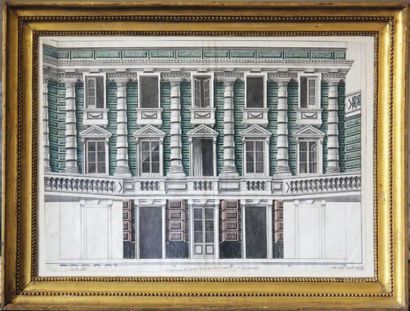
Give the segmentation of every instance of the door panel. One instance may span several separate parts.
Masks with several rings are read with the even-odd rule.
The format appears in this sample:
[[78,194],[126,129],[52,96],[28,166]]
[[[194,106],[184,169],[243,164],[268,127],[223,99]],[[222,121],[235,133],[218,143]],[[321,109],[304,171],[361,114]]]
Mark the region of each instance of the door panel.
[[140,258],[162,258],[162,218],[161,207],[140,207],[139,230],[139,236]]
[[267,258],[267,245],[266,222],[266,207],[247,207],[245,208],[246,248],[246,258]]

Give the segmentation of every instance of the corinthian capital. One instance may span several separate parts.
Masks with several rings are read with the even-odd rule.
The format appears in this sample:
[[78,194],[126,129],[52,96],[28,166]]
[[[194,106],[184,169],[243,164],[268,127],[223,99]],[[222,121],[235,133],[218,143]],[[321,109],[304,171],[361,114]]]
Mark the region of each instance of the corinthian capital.
[[82,74],[77,72],[59,72],[58,75],[58,80],[59,82],[68,84],[69,83],[74,83],[78,82],[82,80]]
[[226,71],[224,72],[216,72],[215,75],[215,79],[222,82],[232,82],[232,83],[239,79],[239,80],[244,79],[244,74],[243,72],[235,71]]
[[268,73],[268,80],[274,81],[280,83],[287,83],[291,80],[293,79],[296,80],[297,78],[297,73],[295,72],[272,72]]
[[345,81],[346,77],[346,73],[342,72],[327,72],[322,74],[322,79],[329,83],[339,83],[341,80]]
[[161,73],[161,79],[165,81],[173,82],[177,82],[188,81],[190,80],[190,73],[186,72],[176,71],[173,71],[169,72],[165,72]]

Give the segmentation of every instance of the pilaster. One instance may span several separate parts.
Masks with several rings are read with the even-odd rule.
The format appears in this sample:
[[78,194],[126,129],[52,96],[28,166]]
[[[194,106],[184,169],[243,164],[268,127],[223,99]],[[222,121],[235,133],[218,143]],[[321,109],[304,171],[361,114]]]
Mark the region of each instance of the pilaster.
[[181,82],[185,77],[185,75],[181,73],[171,73],[166,76],[166,79],[170,82],[171,86],[171,104],[170,111],[171,109],[170,120],[171,125],[170,132],[170,165],[169,170],[167,176],[173,178],[182,178],[186,176],[182,163],[182,151],[181,128],[181,121],[180,86]]
[[66,101],[65,140],[65,147],[66,151],[65,160],[66,163],[65,172],[72,173],[79,173],[77,163],[77,142],[76,119],[76,101],[75,86],[78,80],[78,76],[75,74],[71,75],[67,73],[62,79],[65,85],[66,93]]
[[220,176],[226,178],[236,177],[239,176],[235,163],[235,152],[234,129],[234,84],[238,77],[238,76],[234,74],[226,73],[217,77],[224,82],[224,120],[223,143],[223,167]]
[[130,79],[125,75],[112,77],[116,84],[117,88],[117,134],[116,147],[117,151],[116,158],[116,167],[114,175],[117,176],[128,177],[132,177],[129,169],[128,154],[128,138],[127,115],[127,100],[126,95],[127,89],[127,83]]
[[49,78],[45,77],[44,76],[43,83],[43,135],[44,143],[43,141],[44,147],[44,170],[45,172],[49,172],[51,171],[50,166],[50,156],[49,135],[49,121],[48,123],[49,118],[48,105],[48,86]]
[[328,82],[328,115],[327,146],[328,157],[327,158],[327,166],[326,173],[336,173],[340,172],[339,159],[339,142],[338,119],[338,85],[341,79],[345,79],[345,75],[341,73],[325,73],[322,78]]
[[277,163],[276,176],[290,176],[291,174],[289,166],[289,153],[288,130],[288,92],[287,90],[289,81],[294,78],[296,78],[296,74],[288,73],[277,73],[273,74],[269,74],[269,78],[277,82],[278,86],[278,112],[277,123],[278,127],[277,132]]

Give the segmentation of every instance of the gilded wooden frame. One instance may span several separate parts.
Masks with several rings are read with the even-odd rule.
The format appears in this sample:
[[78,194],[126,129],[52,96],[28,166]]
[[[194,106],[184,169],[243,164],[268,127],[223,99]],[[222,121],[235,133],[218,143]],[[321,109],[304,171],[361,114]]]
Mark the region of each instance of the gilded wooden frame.
[[[6,3],[3,13],[4,24],[3,95],[5,99],[3,107],[3,210],[4,261],[3,266],[3,300],[7,309],[80,309],[179,308],[192,309],[213,307],[230,309],[285,308],[349,308],[356,307],[374,309],[407,308],[407,274],[406,147],[406,113],[408,52],[407,27],[409,18],[408,9],[401,3],[378,4],[362,3],[341,3],[319,7],[313,4],[252,2],[167,2],[163,4],[151,1],[137,3],[125,2],[75,2],[71,1],[45,2],[13,2]],[[353,278],[184,278],[37,277],[36,269],[36,220],[37,134],[37,51],[39,35],[133,35],[285,35],[289,36],[308,35],[372,35],[376,40],[376,115],[375,220],[377,226],[376,253],[376,273],[374,278],[357,279]]]

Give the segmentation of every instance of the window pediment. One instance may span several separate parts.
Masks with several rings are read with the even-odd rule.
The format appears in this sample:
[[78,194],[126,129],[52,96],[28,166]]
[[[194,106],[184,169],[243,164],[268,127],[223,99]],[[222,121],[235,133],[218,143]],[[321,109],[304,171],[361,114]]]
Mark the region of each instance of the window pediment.
[[161,140],[162,141],[166,134],[166,133],[157,128],[152,125],[147,125],[139,129],[134,132],[134,136],[136,139],[137,140],[144,138],[157,138]]
[[82,140],[89,138],[94,138],[92,139],[101,138],[108,140],[112,135],[110,132],[104,129],[99,126],[95,125],[93,125],[80,133],[79,136],[80,136]]
[[218,132],[205,125],[200,125],[196,127],[188,132],[187,135],[188,137],[193,138],[197,137],[202,138],[215,138],[218,136]]
[[255,125],[252,125],[243,131],[242,131],[241,135],[242,139],[249,138],[269,138],[272,134],[271,132],[265,129],[259,125],[253,124]]
[[300,138],[313,138],[320,139],[324,137],[325,135],[325,133],[324,133],[315,127],[308,125],[310,126],[306,126],[298,130],[294,135],[295,137]]

